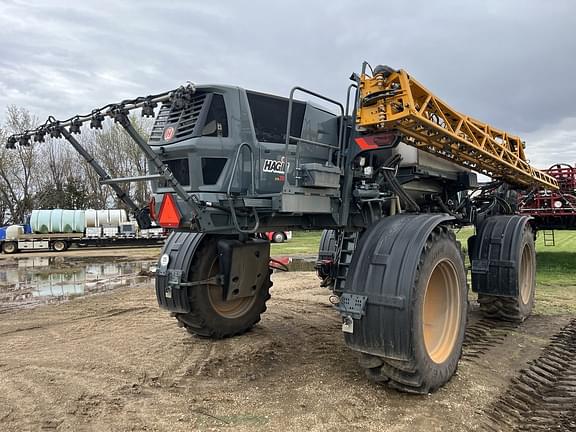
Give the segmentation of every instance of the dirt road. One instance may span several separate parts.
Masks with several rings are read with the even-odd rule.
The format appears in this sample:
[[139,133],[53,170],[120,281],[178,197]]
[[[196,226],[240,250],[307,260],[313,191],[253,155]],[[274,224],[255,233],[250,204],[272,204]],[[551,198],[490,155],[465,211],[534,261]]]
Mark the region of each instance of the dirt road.
[[207,430],[334,431],[366,430],[381,431],[461,431],[478,429],[499,419],[491,415],[511,383],[530,360],[537,358],[552,336],[569,323],[569,317],[536,315],[520,326],[498,326],[471,314],[464,356],[458,373],[448,385],[433,395],[409,396],[369,383],[357,366],[355,354],[344,346],[337,316],[328,304],[326,290],[319,288],[315,275],[307,271],[275,275],[272,299],[261,323],[247,335],[223,341],[213,342],[191,336],[176,326],[173,318],[157,308],[151,283],[120,289],[109,293],[76,299],[68,303],[0,314],[0,431],[48,430],[67,431],[131,431],[150,430],[173,431]]

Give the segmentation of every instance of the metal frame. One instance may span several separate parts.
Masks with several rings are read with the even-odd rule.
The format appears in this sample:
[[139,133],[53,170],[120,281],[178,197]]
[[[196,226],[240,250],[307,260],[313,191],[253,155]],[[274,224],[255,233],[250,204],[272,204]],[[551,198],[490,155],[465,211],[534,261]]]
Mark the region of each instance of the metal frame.
[[[329,148],[329,160],[332,160],[332,150],[342,150],[345,115],[345,110],[343,105],[339,102],[299,86],[296,86],[291,89],[289,97],[285,146],[285,161],[288,162],[289,148],[290,141],[296,141],[297,145],[295,157],[295,167],[294,169],[296,182],[299,178],[298,174],[299,166],[299,142],[302,142],[323,147]],[[328,144],[304,139],[292,136],[290,134],[292,123],[292,113],[293,109],[294,95],[297,91],[308,94],[312,96],[338,106],[340,110],[342,120],[339,129],[338,142],[336,146],[332,146]],[[337,166],[341,169],[342,156],[340,153],[338,156]],[[288,181],[288,171],[287,168],[284,183],[285,188]]]
[[254,207],[252,211],[255,222],[253,227],[247,230],[240,227],[237,217],[232,195],[231,191],[232,185],[236,175],[239,158],[243,148],[248,148],[250,152],[251,166],[251,192],[253,196],[255,192],[254,161],[254,153],[252,148],[248,143],[244,142],[238,146],[235,156],[232,168],[232,171],[227,189],[226,195],[233,224],[239,233],[250,234],[256,233],[260,225],[259,215]]
[[103,184],[105,183],[110,185],[120,200],[126,204],[132,212],[138,212],[140,209],[134,202],[118,185],[114,179],[112,179],[106,171],[94,158],[79,142],[69,131],[62,126],[60,126],[59,131],[64,137],[73,147],[87,162],[94,170],[100,178],[100,183]]
[[437,97],[403,70],[387,73],[377,73],[372,77],[363,74],[360,78],[360,103],[357,113],[356,123],[359,128],[374,132],[394,129],[404,133],[404,142],[439,157],[494,178],[501,179],[511,184],[526,187],[538,185],[553,189],[558,189],[558,183],[555,178],[534,168],[528,163],[524,151],[524,144],[520,138],[459,113]]
[[542,229],[551,228],[572,228],[576,226],[576,168],[566,164],[556,164],[544,171],[549,175],[555,178],[558,182],[560,189],[556,191],[545,189],[538,189],[522,196],[519,205],[521,214],[531,215],[535,218],[537,226]]
[[[140,209],[118,185],[120,183],[143,181],[160,178],[164,178],[191,213],[193,219],[202,218],[201,205],[195,195],[188,193],[175,177],[168,167],[153,150],[132,124],[128,116],[129,112],[136,109],[142,109],[142,116],[153,117],[155,109],[159,103],[184,104],[188,103],[197,90],[193,85],[187,85],[171,91],[107,105],[101,108],[93,110],[90,114],[75,116],[63,121],[51,117],[42,125],[34,129],[9,137],[6,148],[15,148],[16,142],[23,146],[30,145],[30,140],[37,142],[44,142],[44,136],[49,135],[53,138],[65,138],[83,158],[87,161],[100,177],[100,183],[109,185],[123,202],[131,209],[142,228],[146,228],[151,224],[150,217],[145,215],[146,209]],[[155,167],[158,174],[145,176],[118,178],[111,178],[107,172],[81,144],[73,135],[81,133],[81,126],[89,121],[91,129],[102,129],[102,123],[107,117],[111,118],[123,128]]]

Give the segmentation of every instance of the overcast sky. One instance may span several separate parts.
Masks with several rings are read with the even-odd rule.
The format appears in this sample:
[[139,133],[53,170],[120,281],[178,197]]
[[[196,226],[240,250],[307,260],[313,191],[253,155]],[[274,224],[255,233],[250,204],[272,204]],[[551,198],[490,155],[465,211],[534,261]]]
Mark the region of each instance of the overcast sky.
[[527,154],[535,165],[544,168],[555,162],[576,162],[576,1],[571,0],[379,1],[318,1],[116,0],[83,1],[57,0],[0,0],[0,110],[11,103],[25,107],[43,119],[51,114],[61,119],[112,102],[174,88],[189,80],[196,83],[225,83],[286,96],[293,85],[302,85],[343,101],[350,73],[359,70],[363,59],[374,65],[381,63],[404,69],[460,111],[521,136],[527,143]]

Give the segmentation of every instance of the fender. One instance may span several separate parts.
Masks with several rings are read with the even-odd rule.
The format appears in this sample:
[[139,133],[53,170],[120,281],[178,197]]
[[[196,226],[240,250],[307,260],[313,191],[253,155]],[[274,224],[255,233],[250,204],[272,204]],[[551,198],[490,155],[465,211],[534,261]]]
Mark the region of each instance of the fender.
[[356,311],[361,303],[365,303],[361,314],[355,314],[352,333],[345,333],[346,344],[354,350],[392,359],[405,360],[409,358],[412,348],[407,330],[411,328],[412,310],[412,303],[414,280],[422,251],[429,236],[438,225],[456,219],[448,214],[402,214],[384,218],[368,229],[362,236],[352,259],[350,270],[342,297],[351,296],[340,306],[340,310],[345,316],[347,305],[354,305]]
[[472,270],[472,290],[477,293],[490,295],[516,297],[519,293],[518,269],[517,267],[520,260],[519,252],[525,226],[532,218],[528,216],[511,215],[503,216],[490,216],[479,227],[478,234],[469,239],[469,254]]
[[172,312],[183,313],[189,313],[191,310],[188,293],[188,287],[179,285],[188,279],[191,264],[196,251],[204,239],[207,234],[201,233],[179,232],[172,232],[166,241],[159,258],[155,284],[157,300],[160,307],[168,310]]

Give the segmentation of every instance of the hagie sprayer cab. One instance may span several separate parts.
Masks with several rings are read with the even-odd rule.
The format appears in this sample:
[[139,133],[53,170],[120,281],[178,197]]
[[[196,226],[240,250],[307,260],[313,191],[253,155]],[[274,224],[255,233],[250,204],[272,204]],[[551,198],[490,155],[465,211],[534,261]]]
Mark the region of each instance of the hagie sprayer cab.
[[[354,74],[344,104],[296,86],[287,99],[228,86],[188,86],[166,93],[124,101],[61,122],[51,118],[38,129],[9,138],[8,147],[44,140],[45,134],[66,138],[116,191],[144,227],[152,214],[162,226],[174,228],[160,256],[156,279],[157,302],[192,334],[219,339],[244,333],[259,321],[270,295],[270,243],[260,232],[323,229],[317,268],[322,284],[332,291],[330,299],[342,317],[342,329],[347,346],[360,353],[360,363],[370,378],[407,392],[422,393],[433,391],[448,381],[455,372],[461,353],[467,313],[467,285],[463,254],[452,229],[471,224],[477,229],[468,246],[472,272],[472,286],[485,313],[497,319],[524,320],[533,307],[535,284],[534,233],[529,217],[517,215],[518,190],[542,186],[556,190],[556,181],[527,164],[522,140],[456,112],[402,70],[364,65],[360,74]],[[112,179],[74,137],[86,121],[97,129],[110,116],[135,140],[150,161],[151,173],[147,177]],[[151,181],[155,200],[149,209],[138,209],[117,185],[123,181]],[[128,112],[140,108],[143,115],[157,117],[147,142],[131,124]],[[494,181],[478,187],[475,171],[490,176]],[[303,103],[294,96],[315,100]]]

